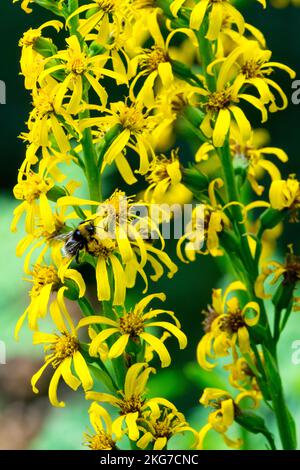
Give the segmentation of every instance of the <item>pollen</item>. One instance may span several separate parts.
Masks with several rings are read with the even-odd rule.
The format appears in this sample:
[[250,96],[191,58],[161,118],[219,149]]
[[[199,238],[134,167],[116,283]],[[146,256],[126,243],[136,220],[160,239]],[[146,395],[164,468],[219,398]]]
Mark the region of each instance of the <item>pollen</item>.
[[41,31],[38,29],[34,29],[30,28],[29,30],[25,32],[19,42],[19,46],[30,46],[34,45],[37,40],[41,37]]
[[231,103],[231,94],[230,90],[224,90],[220,91],[217,91],[212,93],[208,96],[208,100],[206,104],[207,109],[212,112],[216,112],[216,113],[222,109],[224,109],[228,108]]
[[151,49],[146,49],[142,55],[141,54],[140,63],[141,67],[143,68],[149,73],[156,70],[161,63],[168,62],[168,56],[165,51],[161,48],[157,46],[152,46]]
[[256,59],[253,59],[249,60],[242,66],[241,71],[247,80],[248,79],[256,78],[260,78],[264,75],[263,74],[261,70],[261,63],[258,62],[254,60]]
[[78,54],[72,57],[72,53],[71,56],[69,60],[66,68],[68,72],[71,72],[76,75],[81,75],[85,73],[88,67],[88,64],[86,56],[82,53],[83,54]]
[[39,198],[40,195],[48,192],[51,187],[50,181],[42,178],[37,174],[33,172],[31,172],[26,175],[26,180],[21,181],[15,186],[13,190],[15,198],[21,200],[25,200],[30,203]]
[[146,180],[150,183],[157,183],[164,180],[164,179],[169,177],[167,169],[168,166],[171,162],[168,158],[162,155],[162,156],[151,163],[150,169],[150,173],[146,176]]
[[64,333],[60,336],[57,335],[57,339],[55,343],[51,345],[49,349],[51,349],[54,360],[52,364],[55,369],[65,358],[72,357],[75,352],[79,350],[79,343],[78,338],[68,333]]
[[58,276],[57,271],[54,266],[50,265],[51,266],[42,266],[38,264],[35,264],[33,270],[33,286],[30,292],[30,296],[35,297],[39,295],[43,287],[47,285],[52,284],[52,291],[57,290],[60,284],[60,280]]
[[168,422],[164,421],[163,422],[159,422],[154,425],[155,435],[156,438],[162,437],[166,437],[168,440],[172,435],[172,429]]
[[232,312],[228,312],[228,314],[220,320],[219,327],[221,331],[224,331],[230,334],[235,334],[238,330],[246,325],[242,315],[240,309],[237,310]]
[[140,395],[132,395],[132,396],[128,398],[124,398],[120,404],[120,413],[121,415],[125,415],[129,413],[140,412],[142,407],[144,403],[144,401],[142,400]]
[[35,108],[39,116],[41,117],[52,112],[53,112],[54,108],[53,107],[53,101],[49,96],[49,94],[42,90],[39,90],[39,92],[35,94],[33,101],[33,105]]
[[147,116],[143,114],[143,112],[139,109],[134,106],[129,106],[125,105],[119,111],[119,121],[121,125],[122,125],[124,129],[128,129],[133,132],[138,133],[142,133],[147,127]]
[[111,437],[111,436],[104,431],[99,429],[98,433],[92,436],[86,435],[86,443],[88,447],[92,450],[112,450],[116,448],[115,442]]
[[300,281],[300,257],[291,252],[287,254],[285,265],[285,271],[283,275],[284,277],[283,284],[295,284],[299,279]]
[[124,334],[128,334],[133,338],[137,338],[144,330],[144,323],[142,318],[140,315],[133,313],[127,313],[119,320],[120,324],[120,329],[123,335]]
[[207,310],[203,310],[202,313],[204,316],[205,317],[203,321],[202,322],[203,329],[205,333],[209,333],[211,330],[212,324],[214,320],[218,317],[218,315],[213,308],[209,305],[208,304]]
[[96,257],[100,257],[105,259],[109,258],[109,257],[116,248],[116,243],[115,241],[108,238],[101,239],[97,239],[93,237],[93,239],[88,243],[87,247],[87,251],[91,254]]

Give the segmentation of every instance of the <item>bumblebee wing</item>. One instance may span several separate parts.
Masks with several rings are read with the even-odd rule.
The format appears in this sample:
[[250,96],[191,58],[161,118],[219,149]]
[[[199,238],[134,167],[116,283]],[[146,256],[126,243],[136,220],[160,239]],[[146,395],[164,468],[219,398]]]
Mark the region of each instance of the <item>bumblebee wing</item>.
[[83,245],[81,241],[73,240],[75,239],[69,238],[65,243],[62,249],[63,254],[68,257],[71,257],[77,254],[77,252],[83,248]]
[[62,241],[66,241],[67,240],[72,236],[73,232],[74,231],[68,231],[70,232],[60,234],[53,237],[54,240]]

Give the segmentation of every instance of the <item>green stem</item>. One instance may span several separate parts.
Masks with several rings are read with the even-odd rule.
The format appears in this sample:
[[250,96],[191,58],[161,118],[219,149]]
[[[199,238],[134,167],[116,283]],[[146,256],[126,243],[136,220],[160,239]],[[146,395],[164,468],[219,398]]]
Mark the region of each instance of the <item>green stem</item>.
[[[91,129],[85,129],[82,136],[81,143],[83,151],[84,160],[85,166],[85,171],[89,189],[89,192],[91,200],[100,202],[102,199],[101,175],[97,163],[97,156],[93,142],[92,138]],[[89,117],[89,111],[85,111],[80,114],[79,119],[84,119]],[[96,206],[92,206],[92,211],[96,211]]]
[[[96,201],[101,201],[102,199],[101,178],[100,169],[97,164],[97,156],[92,137],[91,130],[88,128],[83,131],[81,142],[83,153],[85,172],[88,184],[90,199]],[[76,35],[80,41],[82,40],[78,31],[78,16],[74,16],[69,22],[70,35]],[[78,7],[78,0],[68,0],[68,9],[70,16]],[[79,113],[79,120],[85,119],[90,117],[89,109]],[[83,100],[87,103],[89,103],[88,88],[83,93]],[[96,205],[91,207],[93,213],[96,209]]]
[[274,322],[273,339],[275,344],[278,342],[280,334],[280,329],[281,315],[282,309],[278,307],[275,308],[274,317]]
[[[224,146],[218,149],[219,154],[223,169],[224,176],[226,187],[228,202],[239,202],[239,198],[237,189],[230,150],[228,139],[226,139]],[[247,269],[252,277],[252,281],[256,277],[254,271],[254,265],[247,238],[247,234],[244,222],[243,221],[243,216],[240,205],[232,205],[231,210],[233,217],[235,227],[239,235],[241,246],[244,256],[245,262]]]
[[295,424],[286,404],[281,378],[276,357],[273,350],[271,351],[263,346],[263,351],[265,362],[265,369],[268,383],[268,387],[272,401],[273,411],[275,415],[283,450],[295,450],[297,446]]
[[207,29],[207,20],[204,20],[202,25],[200,29],[196,34],[199,46],[199,50],[202,64],[202,71],[206,81],[206,83],[211,93],[216,90],[216,79],[215,75],[211,75],[207,73],[207,68],[210,63],[214,60],[214,56],[211,42],[205,38],[205,32]]

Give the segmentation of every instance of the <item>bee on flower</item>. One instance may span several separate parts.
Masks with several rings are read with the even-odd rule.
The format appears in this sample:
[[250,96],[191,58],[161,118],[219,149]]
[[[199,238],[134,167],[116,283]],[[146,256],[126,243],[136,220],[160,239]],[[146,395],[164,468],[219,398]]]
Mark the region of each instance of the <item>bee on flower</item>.
[[117,439],[120,438],[123,432],[122,429],[125,424],[128,436],[130,440],[137,441],[140,436],[139,421],[146,410],[151,410],[152,417],[159,416],[160,412],[160,406],[163,406],[177,413],[176,407],[166,399],[159,397],[147,399],[145,396],[147,384],[150,374],[156,371],[145,363],[136,363],[129,368],[126,374],[124,388],[115,395],[93,391],[86,392],[86,399],[90,400],[94,400],[100,403],[107,403],[118,409],[120,416],[114,422],[113,431]]
[[[188,343],[185,335],[180,329],[180,324],[173,312],[162,309],[149,309],[148,305],[153,299],[157,298],[163,301],[167,298],[163,293],[159,294],[152,294],[147,296],[137,303],[134,308],[127,311],[125,308],[120,316],[115,311],[116,320],[97,315],[86,318],[86,322],[104,325],[107,327],[94,337],[90,345],[89,351],[91,356],[97,356],[99,348],[107,339],[114,335],[116,339],[110,348],[108,354],[108,358],[113,359],[123,354],[128,346],[132,342],[140,346],[143,341],[149,345],[158,355],[161,361],[162,367],[168,367],[171,362],[171,357],[163,341],[159,339],[147,330],[156,327],[165,330],[175,336],[179,343],[180,348],[184,349]],[[173,322],[157,320],[155,318],[159,315],[166,315],[170,316]]]
[[[151,280],[158,280],[164,273],[163,265],[169,270],[169,277],[173,276],[177,270],[176,266],[171,260],[167,254],[163,252],[164,242],[157,225],[148,215],[135,215],[136,204],[121,191],[116,190],[111,197],[102,203],[78,198],[71,196],[67,196],[59,199],[58,206],[76,206],[91,205],[98,206],[97,211],[88,222],[91,226],[88,236],[83,245],[85,252],[97,258],[96,267],[97,295],[99,300],[109,300],[113,297],[113,305],[124,305],[126,289],[134,286],[137,274],[141,275],[146,285],[145,292],[148,286],[147,277],[143,268],[148,261],[155,271],[151,276]],[[148,235],[154,232],[162,244],[161,250],[145,240],[143,232],[146,228]],[[75,257],[67,258],[62,272],[68,267]],[[109,279],[109,272],[112,272],[113,280],[113,287]]]
[[260,306],[255,302],[251,301],[247,303],[242,307],[236,295],[228,298],[231,293],[235,291],[247,291],[245,285],[239,281],[231,283],[222,295],[222,289],[214,289],[212,297],[212,306],[209,306],[207,311],[204,312],[205,318],[203,325],[205,334],[201,339],[198,345],[197,352],[197,358],[201,367],[206,370],[210,370],[216,366],[216,363],[208,361],[208,359],[214,360],[219,357],[228,356],[230,348],[232,350],[233,358],[237,358],[236,346],[238,346],[242,354],[246,354],[251,352],[249,329],[258,323],[260,314]]

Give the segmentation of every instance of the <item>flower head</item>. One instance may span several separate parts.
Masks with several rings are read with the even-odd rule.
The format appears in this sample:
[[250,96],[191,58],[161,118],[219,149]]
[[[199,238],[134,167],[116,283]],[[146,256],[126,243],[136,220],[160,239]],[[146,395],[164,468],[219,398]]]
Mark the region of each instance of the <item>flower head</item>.
[[151,411],[145,411],[139,422],[139,429],[145,434],[137,441],[137,446],[143,449],[148,448],[149,444],[153,445],[153,450],[160,450],[165,449],[170,439],[175,435],[187,432],[191,432],[195,438],[197,434],[195,430],[188,425],[183,414],[177,411],[171,410],[167,408],[163,408],[158,416],[153,415]]
[[127,427],[127,432],[130,439],[135,441],[139,439],[140,431],[138,427],[138,421],[142,416],[143,412],[148,409],[152,410],[153,415],[159,416],[159,406],[166,406],[172,410],[177,411],[175,406],[167,400],[162,398],[155,398],[145,399],[145,388],[151,372],[155,370],[144,363],[136,363],[128,369],[125,380],[124,390],[120,391],[117,396],[93,391],[86,392],[86,398],[94,400],[101,403],[108,403],[117,408],[120,415],[114,422],[112,429],[118,439],[122,434],[122,428],[125,423]]
[[178,153],[178,149],[176,149],[171,151],[170,157],[163,155],[159,155],[154,158],[150,164],[149,170],[145,178],[149,185],[144,195],[145,201],[160,202],[164,200],[165,193],[167,192],[170,187],[178,187],[180,185],[182,178]]
[[239,280],[230,284],[223,295],[221,289],[215,289],[213,292],[212,305],[205,313],[205,320],[204,325],[205,333],[198,345],[197,354],[198,362],[204,369],[209,370],[215,367],[215,364],[208,361],[207,358],[213,359],[228,355],[228,350],[232,349],[233,356],[236,357],[235,345],[238,345],[242,354],[251,352],[248,328],[257,324],[259,318],[260,310],[259,305],[255,302],[249,302],[242,307],[237,297],[235,296],[228,299],[229,294],[234,291],[246,291],[246,287]]
[[93,402],[89,409],[89,416],[94,432],[95,433],[85,433],[85,444],[89,449],[94,450],[117,450],[116,440],[117,441],[116,437],[113,437],[113,428],[114,424],[108,412],[101,406],[97,402]]
[[[91,343],[89,352],[91,356],[96,356],[102,343],[114,335],[118,335],[109,350],[108,357],[112,359],[117,357],[124,353],[130,341],[140,345],[142,341],[150,345],[160,358],[163,367],[168,367],[171,361],[171,357],[164,343],[151,333],[147,332],[148,328],[157,327],[167,331],[176,337],[179,343],[181,349],[185,348],[187,343],[186,337],[180,329],[180,324],[173,312],[161,309],[149,309],[148,305],[153,299],[158,298],[165,301],[165,295],[161,293],[149,295],[136,304],[134,308],[128,311],[124,310],[122,315],[118,316],[116,311],[116,320],[97,315],[86,318],[86,322],[97,323],[108,327],[95,336]],[[174,322],[160,321],[152,321],[159,315],[167,315],[171,317]]]
[[280,211],[286,209],[288,210],[290,217],[291,222],[298,222],[298,211],[300,207],[300,188],[299,183],[295,176],[291,174],[287,180],[277,180],[272,182],[269,193],[269,197],[271,205],[271,207]]
[[[45,354],[45,363],[34,375],[31,380],[32,389],[35,393],[39,393],[36,384],[47,367],[52,366],[54,371],[49,386],[49,398],[50,402],[53,406],[60,407],[66,406],[64,402],[58,400],[57,395],[57,390],[60,379],[63,378],[67,385],[76,391],[81,383],[85,391],[90,390],[93,386],[93,380],[89,371],[89,368],[81,352],[80,342],[78,336],[78,330],[81,326],[80,321],[76,328],[73,322],[62,298],[60,302],[54,301],[51,306],[51,315],[58,331],[57,333],[50,333],[35,332],[33,338],[33,344],[44,344]],[[75,370],[75,376],[72,370]]]

